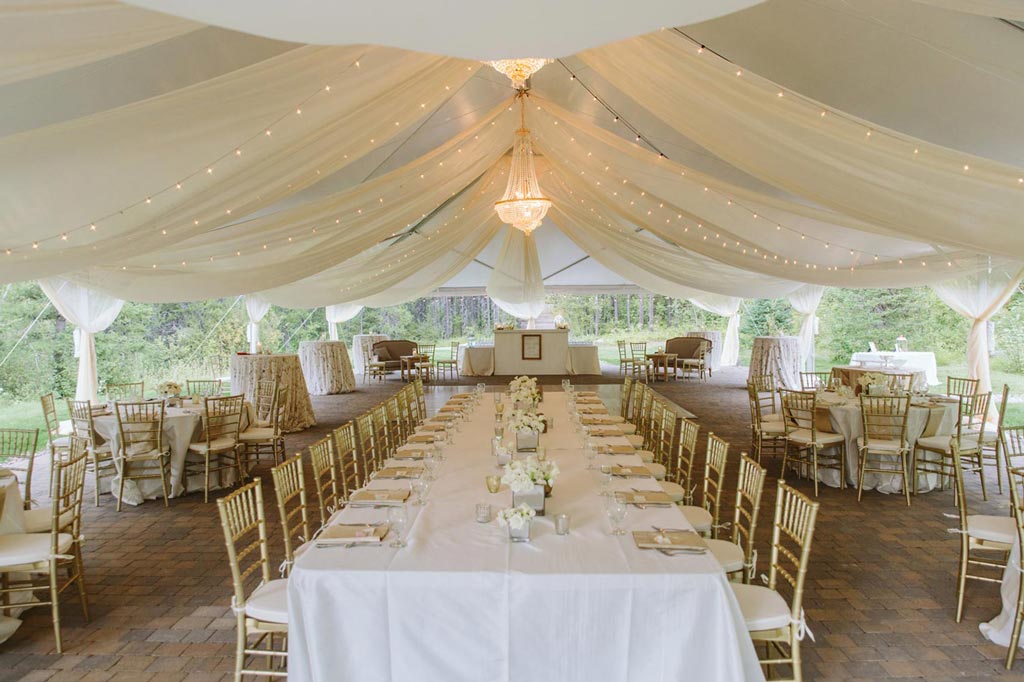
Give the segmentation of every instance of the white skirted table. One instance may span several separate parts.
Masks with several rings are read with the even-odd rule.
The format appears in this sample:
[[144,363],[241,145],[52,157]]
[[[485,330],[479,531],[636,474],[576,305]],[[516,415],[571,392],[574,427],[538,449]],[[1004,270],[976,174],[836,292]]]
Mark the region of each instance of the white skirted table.
[[286,400],[282,414],[281,429],[286,433],[300,431],[316,424],[312,404],[298,356],[294,354],[255,354],[251,355],[236,355],[231,357],[231,389],[233,394],[244,394],[248,401],[254,403],[257,385],[260,380],[277,380],[279,386],[287,389]]
[[383,340],[388,340],[389,336],[378,334],[358,334],[353,336],[352,343],[352,347],[354,370],[355,374],[365,374],[364,359],[364,349],[372,354],[372,350],[373,344]]
[[346,393],[355,390],[356,384],[347,346],[343,341],[304,341],[299,343],[299,358],[310,395],[324,395]]
[[[25,532],[25,520],[23,499],[20,490],[18,478],[14,472],[0,467],[0,535],[21,533]],[[0,644],[8,639],[21,626],[21,620],[16,617],[21,611],[0,612]],[[30,595],[22,593],[11,594],[13,604],[30,599]]]
[[[490,376],[495,374],[495,348],[491,344],[482,346],[464,346],[459,348],[459,361],[460,373],[464,376]],[[601,371],[597,345],[590,344],[569,344],[565,356],[564,373],[570,375],[600,375]]]
[[690,336],[706,338],[712,342],[711,354],[709,360],[711,369],[715,370],[719,369],[721,365],[722,345],[722,332],[718,330],[697,330],[695,331],[688,331],[685,335]]
[[838,376],[842,384],[854,387],[858,386],[860,378],[866,373],[878,373],[888,375],[911,374],[911,390],[925,392],[929,389],[926,370],[909,368],[890,368],[859,366],[836,366],[832,368],[833,374]]
[[800,375],[800,348],[798,336],[762,336],[754,338],[748,376],[771,374],[775,377],[777,386],[788,389],[797,390],[801,389]]
[[[1012,636],[1020,591],[1024,573],[1021,568],[1021,549],[1019,540],[1015,540],[1011,549],[1007,563],[1004,569],[1000,592],[1002,607],[1000,612],[993,620],[979,623],[979,629],[985,638],[1002,647],[1009,647]],[[1024,636],[1018,642],[1019,649],[1024,649]],[[1018,661],[1024,656],[1024,652],[1018,651]]]
[[908,373],[916,371],[924,371],[927,384],[934,385],[939,383],[936,358],[934,352],[920,352],[905,351],[901,352],[857,352],[852,354],[850,366],[862,366],[868,369],[890,368]]
[[[503,509],[513,501],[506,485],[495,495],[486,491],[484,476],[498,472],[490,452],[494,415],[491,399],[483,400],[454,434],[422,506],[407,504],[407,546],[363,548],[309,547],[297,555],[287,586],[288,620],[288,678],[293,682],[344,680],[354,682],[553,681],[699,680],[703,682],[739,682],[764,680],[734,592],[714,555],[670,556],[636,547],[631,535],[611,535],[598,470],[587,470],[580,436],[573,429],[564,392],[546,392],[542,406],[555,422],[540,442],[561,470],[548,503],[547,516],[533,520],[530,543],[510,544],[507,531],[493,523],[477,523],[473,508],[481,502]],[[624,526],[629,529],[693,528],[677,507],[630,508]],[[329,523],[372,524],[386,521],[388,509],[346,506]],[[613,480],[613,490],[659,490],[658,483],[650,477]],[[595,464],[643,465],[638,456],[599,455]],[[368,488],[409,488],[411,481],[376,477]],[[571,517],[571,531],[565,536],[555,534],[553,516],[561,512]],[[624,436],[605,438],[609,445],[626,445]]]

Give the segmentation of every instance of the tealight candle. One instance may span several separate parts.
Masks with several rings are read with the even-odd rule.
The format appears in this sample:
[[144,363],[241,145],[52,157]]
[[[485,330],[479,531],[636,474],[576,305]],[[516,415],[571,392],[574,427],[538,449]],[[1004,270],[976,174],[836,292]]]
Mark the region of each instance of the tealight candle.
[[501,482],[500,477],[496,475],[489,475],[485,477],[486,486],[489,492],[493,494],[498,492],[500,488]]
[[479,523],[489,523],[491,519],[491,505],[486,503],[481,503],[476,505],[476,521]]

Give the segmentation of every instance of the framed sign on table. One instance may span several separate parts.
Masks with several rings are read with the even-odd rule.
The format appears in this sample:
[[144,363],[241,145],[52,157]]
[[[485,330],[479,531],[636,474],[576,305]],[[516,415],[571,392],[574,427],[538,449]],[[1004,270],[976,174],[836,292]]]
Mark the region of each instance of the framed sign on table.
[[542,360],[542,334],[524,334],[521,338],[522,351],[521,356],[522,360]]

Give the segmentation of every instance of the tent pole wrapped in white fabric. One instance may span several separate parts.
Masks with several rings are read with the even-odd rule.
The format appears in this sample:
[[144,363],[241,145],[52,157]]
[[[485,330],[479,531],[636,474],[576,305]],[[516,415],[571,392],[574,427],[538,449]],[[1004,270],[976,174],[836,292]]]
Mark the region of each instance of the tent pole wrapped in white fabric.
[[526,320],[531,327],[538,316],[543,312],[545,305],[545,292],[536,244],[532,235],[524,233],[508,226],[505,230],[505,236],[499,258],[486,288],[487,294],[501,309],[519,319]]
[[247,333],[250,349],[250,353],[255,353],[262,349],[259,333],[259,324],[270,309],[271,303],[258,294],[245,295],[245,304],[248,320]]
[[352,319],[362,311],[365,306],[358,304],[349,304],[344,303],[340,304],[330,305],[325,307],[325,315],[328,326],[329,340],[334,341],[339,341],[337,325]]
[[743,300],[738,297],[726,297],[708,293],[688,297],[690,302],[704,310],[727,318],[728,321],[720,356],[722,366],[736,366],[739,362],[739,350],[740,306]]

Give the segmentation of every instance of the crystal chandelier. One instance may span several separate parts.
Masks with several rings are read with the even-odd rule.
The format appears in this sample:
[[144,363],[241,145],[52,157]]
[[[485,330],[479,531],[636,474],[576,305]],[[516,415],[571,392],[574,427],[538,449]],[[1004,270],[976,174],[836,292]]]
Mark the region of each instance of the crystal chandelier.
[[542,195],[536,176],[530,132],[525,125],[525,92],[521,91],[517,96],[520,101],[521,127],[516,131],[507,187],[501,200],[495,203],[495,210],[502,222],[511,225],[528,235],[539,226],[551,205],[551,201]]
[[520,59],[506,59],[486,62],[495,69],[509,78],[512,82],[514,87],[518,90],[525,89],[525,81],[547,64],[554,60],[543,58],[522,58]]

